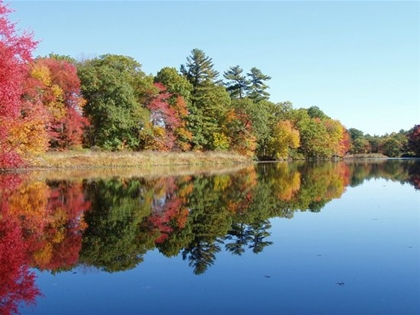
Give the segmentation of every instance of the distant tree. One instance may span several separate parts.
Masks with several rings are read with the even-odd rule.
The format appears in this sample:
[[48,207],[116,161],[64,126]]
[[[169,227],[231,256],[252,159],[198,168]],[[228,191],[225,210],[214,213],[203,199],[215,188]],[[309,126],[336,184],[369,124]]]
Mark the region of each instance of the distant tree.
[[191,52],[191,56],[187,56],[187,62],[185,65],[181,65],[180,71],[193,86],[195,88],[210,83],[214,83],[219,73],[214,69],[212,58],[208,57],[202,50],[198,49],[193,49]]
[[293,110],[293,105],[290,101],[286,101],[284,102],[280,102],[275,104],[275,106],[273,106],[273,115],[276,116],[277,119],[282,120],[291,120],[292,118],[292,116],[291,115],[294,109]]
[[408,149],[413,152],[416,156],[420,156],[420,123],[419,125],[415,125],[412,129],[409,130],[407,135],[408,141]]
[[231,67],[226,71],[225,71],[223,75],[226,80],[229,80],[225,84],[226,88],[230,95],[233,100],[237,98],[241,99],[246,97],[249,87],[250,82],[246,79],[246,75],[242,75],[243,69],[239,65]]
[[266,90],[270,87],[263,82],[267,81],[271,79],[271,77],[263,74],[258,68],[254,67],[253,67],[247,75],[249,77],[249,81],[250,83],[248,97],[254,101],[255,102],[259,102],[263,100],[268,100],[270,95]]
[[309,117],[314,118],[324,119],[328,119],[331,118],[327,116],[319,107],[315,106],[312,106],[307,109],[307,110]]
[[305,156],[308,158],[327,158],[331,156],[327,141],[328,137],[327,131],[321,121],[313,119],[302,121],[299,122],[298,129],[300,133],[301,138],[301,146],[300,148]]
[[[379,153],[380,149],[381,141],[382,141],[380,136],[373,136],[367,135],[361,138],[363,142],[368,141],[368,145],[366,145],[366,148],[369,148],[369,152],[372,153]],[[357,138],[356,141],[358,140]]]
[[77,62],[77,60],[76,59],[72,57],[67,55],[62,55],[53,53],[49,53],[51,54],[48,54],[47,58],[52,59],[59,61],[65,61],[72,64],[76,64]]
[[385,137],[381,143],[380,147],[381,153],[388,156],[389,157],[397,157],[401,154],[402,146],[401,142],[400,142],[396,139],[392,137]]
[[352,141],[353,140],[354,140],[358,138],[362,138],[364,137],[364,133],[362,131],[355,128],[351,128],[349,129],[349,133]]
[[373,151],[369,142],[366,138],[362,137],[361,138],[357,138],[353,140],[352,139],[351,153],[358,154],[363,154],[368,153]]
[[351,142],[350,135],[347,129],[343,126],[342,127],[342,137],[339,145],[338,154],[342,157],[350,152],[351,146]]
[[345,128],[338,120],[334,120],[330,118],[324,118],[322,121],[326,129],[328,135],[327,144],[326,142],[327,147],[331,150],[332,156],[344,156],[348,152],[350,145],[349,137]]

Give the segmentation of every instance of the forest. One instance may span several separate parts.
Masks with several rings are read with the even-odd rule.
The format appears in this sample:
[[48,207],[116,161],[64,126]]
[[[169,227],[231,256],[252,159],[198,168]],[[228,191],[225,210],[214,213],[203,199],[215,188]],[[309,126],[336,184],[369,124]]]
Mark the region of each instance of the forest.
[[54,54],[34,58],[32,54],[38,43],[33,38],[33,34],[17,32],[16,25],[7,18],[11,10],[0,1],[0,169],[24,166],[30,157],[57,150],[145,151],[185,152],[222,151],[233,152],[259,160],[326,159],[353,154],[380,153],[390,157],[409,156],[420,156],[420,124],[409,129],[380,136],[365,134],[360,130],[343,126],[340,121],[330,117],[318,107],[296,108],[289,101],[277,103],[270,101],[269,84],[271,77],[255,67],[248,70],[239,65],[231,67],[222,73],[216,71],[211,57],[199,49],[193,49],[179,68],[165,67],[158,71],[156,75],[147,75],[142,71],[140,63],[130,56],[106,54],[91,59],[77,60],[72,57]]

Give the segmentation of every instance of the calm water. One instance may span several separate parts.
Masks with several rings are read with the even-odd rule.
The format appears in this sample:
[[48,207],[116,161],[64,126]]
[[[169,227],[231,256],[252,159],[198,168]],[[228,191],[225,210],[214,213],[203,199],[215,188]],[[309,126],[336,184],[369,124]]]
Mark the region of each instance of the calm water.
[[151,176],[141,177],[131,174],[52,173],[0,174],[0,314],[115,314],[364,314],[420,314],[420,163],[413,160],[390,160],[359,163],[287,163],[261,164],[245,168],[208,174],[197,172],[165,177]]

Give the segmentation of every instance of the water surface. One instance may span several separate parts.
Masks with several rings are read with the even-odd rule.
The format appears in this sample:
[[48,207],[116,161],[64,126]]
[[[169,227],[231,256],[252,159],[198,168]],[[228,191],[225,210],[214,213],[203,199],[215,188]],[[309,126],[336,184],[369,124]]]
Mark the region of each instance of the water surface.
[[383,160],[358,163],[271,163],[214,172],[173,172],[167,176],[122,174],[54,173],[6,174],[0,176],[1,215],[0,228],[0,314],[107,314],[420,314],[420,164],[413,160]]

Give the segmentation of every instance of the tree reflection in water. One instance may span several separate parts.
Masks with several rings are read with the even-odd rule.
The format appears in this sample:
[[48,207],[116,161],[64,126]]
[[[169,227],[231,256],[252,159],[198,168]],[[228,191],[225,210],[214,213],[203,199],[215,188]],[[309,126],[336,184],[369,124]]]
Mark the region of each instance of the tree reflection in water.
[[0,253],[0,314],[4,315],[17,313],[19,305],[23,303],[27,305],[34,305],[37,297],[41,295],[40,291],[35,285],[35,278],[34,273],[29,270],[31,257],[28,257],[28,246],[21,224],[20,217],[11,211],[9,201],[11,196],[15,190],[19,188],[22,183],[21,178],[9,174],[0,176]]
[[340,198],[347,186],[356,186],[371,178],[384,178],[410,184],[419,189],[420,168],[417,160],[386,160],[371,162],[282,163],[261,164],[244,168],[239,171],[214,175],[199,174],[182,176],[152,177],[71,178],[67,179],[51,178],[42,180],[30,174],[0,174],[1,219],[0,224],[0,304],[1,314],[13,313],[20,302],[32,303],[40,293],[35,286],[33,273],[29,271],[30,267],[54,273],[69,270],[79,265],[90,266],[109,272],[132,269],[142,262],[147,252],[156,249],[168,257],[180,255],[192,267],[195,274],[202,274],[216,262],[217,254],[223,249],[234,255],[242,255],[247,251],[257,254],[272,244],[270,237],[270,218],[282,218],[291,219],[296,211],[306,211],[319,212],[331,199]]

